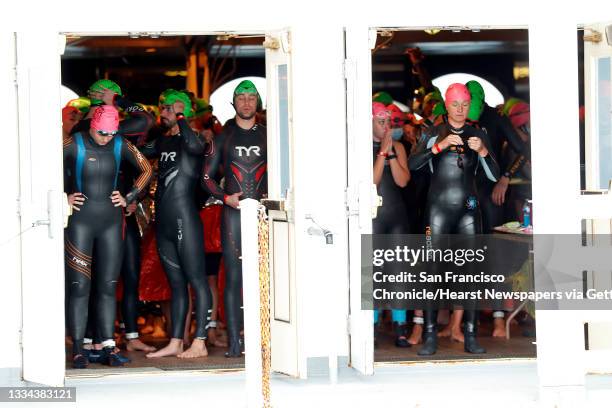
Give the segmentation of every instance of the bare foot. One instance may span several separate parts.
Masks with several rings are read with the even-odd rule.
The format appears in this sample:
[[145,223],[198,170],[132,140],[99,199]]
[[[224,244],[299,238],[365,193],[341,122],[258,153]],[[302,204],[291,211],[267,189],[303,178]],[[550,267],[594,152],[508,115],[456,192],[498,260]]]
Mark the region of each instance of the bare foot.
[[157,349],[156,348],[152,346],[150,346],[144,343],[143,343],[140,339],[136,338],[135,339],[131,339],[127,341],[126,350],[129,351],[138,351],[153,352]]
[[422,336],[423,326],[422,324],[414,324],[412,331],[409,338],[408,339],[408,343],[415,345],[419,344],[422,340]]
[[177,355],[178,358],[191,358],[206,357],[208,354],[205,344],[205,341],[202,339],[197,339],[196,337],[193,341],[189,349]]
[[451,325],[449,324],[445,326],[443,330],[439,331],[437,335],[439,337],[450,337],[451,335]]
[[455,327],[451,328],[451,335],[450,333],[451,340],[462,343],[464,343],[464,335],[461,330],[460,327]]
[[155,352],[149,353],[145,356],[148,358],[154,358],[170,356],[176,356],[183,352],[183,344],[181,339],[177,339],[173,338],[167,346]]
[[492,333],[492,337],[505,337],[506,333],[505,332],[505,323],[503,318],[494,318],[494,328]]

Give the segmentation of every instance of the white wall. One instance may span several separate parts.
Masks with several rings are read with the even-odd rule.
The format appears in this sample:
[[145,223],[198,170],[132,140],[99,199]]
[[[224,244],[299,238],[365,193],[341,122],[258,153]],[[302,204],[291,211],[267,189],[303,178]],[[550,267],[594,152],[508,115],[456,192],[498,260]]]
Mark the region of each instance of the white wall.
[[17,213],[19,192],[19,154],[17,134],[17,109],[13,67],[15,58],[14,37],[12,33],[2,33],[0,37],[0,60],[4,63],[0,64],[0,101],[3,119],[2,124],[3,129],[2,156],[3,175],[1,184],[0,205],[0,272],[0,306],[2,334],[0,338],[0,369],[21,367],[20,335],[21,321],[20,243],[19,237],[20,225]]

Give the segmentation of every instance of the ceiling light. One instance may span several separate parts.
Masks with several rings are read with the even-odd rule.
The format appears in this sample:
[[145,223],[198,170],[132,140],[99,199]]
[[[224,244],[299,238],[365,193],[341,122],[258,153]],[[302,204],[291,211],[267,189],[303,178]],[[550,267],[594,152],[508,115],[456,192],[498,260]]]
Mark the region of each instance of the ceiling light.
[[438,34],[441,30],[440,29],[432,28],[433,29],[428,29],[424,30],[425,32],[426,33],[430,35],[434,35]]

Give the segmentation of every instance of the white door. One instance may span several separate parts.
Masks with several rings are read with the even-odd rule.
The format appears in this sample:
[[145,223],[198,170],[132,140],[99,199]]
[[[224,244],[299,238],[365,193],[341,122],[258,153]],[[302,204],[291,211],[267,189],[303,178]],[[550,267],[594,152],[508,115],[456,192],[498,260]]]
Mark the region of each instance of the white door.
[[295,218],[293,214],[294,203],[292,191],[292,130],[291,121],[291,44],[289,31],[266,32],[265,49],[267,89],[267,126],[268,192],[270,283],[270,302],[272,370],[294,376],[299,376],[296,294],[295,259]]
[[349,223],[349,252],[350,308],[349,323],[350,345],[350,365],[362,374],[373,374],[374,351],[373,346],[373,312],[369,310],[362,310],[361,234],[370,234],[372,230],[372,211],[376,206],[377,193],[373,183],[372,164],[371,107],[371,38],[376,39],[376,31],[366,27],[352,26],[346,29],[346,47],[345,74],[346,82],[348,169],[347,204]]
[[[585,168],[586,190],[603,192],[606,194],[593,194],[581,197],[585,230],[590,244],[611,246],[610,237],[612,221],[612,200],[610,186],[612,178],[612,22],[585,25],[584,30],[585,123]],[[587,372],[612,373],[612,311],[590,311],[584,321],[587,325],[585,359]],[[587,271],[587,288],[593,288],[599,291],[612,289],[610,270]]]
[[37,225],[22,235],[22,316],[23,378],[28,381],[55,386],[63,385],[65,366],[64,331],[64,282],[62,205],[63,199],[60,86],[61,82],[60,67],[61,39],[56,33],[40,34],[28,33],[16,34],[17,84],[19,120],[18,133],[20,147],[19,160],[21,230]]

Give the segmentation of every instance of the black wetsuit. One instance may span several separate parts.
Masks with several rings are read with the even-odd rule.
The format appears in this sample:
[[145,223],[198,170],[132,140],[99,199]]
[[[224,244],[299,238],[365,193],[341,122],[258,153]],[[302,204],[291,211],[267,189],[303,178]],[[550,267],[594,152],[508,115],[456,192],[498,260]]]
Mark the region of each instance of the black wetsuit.
[[180,133],[170,136],[160,136],[145,145],[142,150],[146,156],[159,157],[156,195],[155,199],[156,211],[156,235],[158,252],[172,291],[171,306],[171,316],[172,324],[171,337],[181,339],[184,335],[185,319],[189,303],[188,283],[195,293],[196,337],[202,339],[206,338],[206,326],[210,318],[212,299],[205,272],[205,258],[203,228],[196,202],[196,193],[203,166],[205,147],[205,140],[191,129],[186,119],[182,118],[177,121]]
[[[472,235],[482,233],[481,216],[478,205],[476,185],[476,174],[482,170],[493,181],[499,177],[499,166],[490,153],[484,159],[467,146],[467,139],[472,136],[479,137],[490,152],[491,148],[486,133],[466,124],[460,129],[454,129],[447,124],[442,124],[426,130],[416,150],[409,160],[410,170],[417,170],[427,165],[432,173],[425,214],[426,233],[430,234],[435,247],[436,237],[442,234],[457,234]],[[432,354],[436,347],[436,327],[437,311],[432,303],[428,303],[425,312],[425,335],[427,339],[422,350],[426,349],[423,354]],[[472,338],[475,337],[476,317],[475,304],[465,305],[466,337],[472,334],[465,344],[466,349],[472,344]],[[464,146],[452,146],[437,154],[432,153],[432,146],[444,139],[450,133],[459,135],[463,140]]]
[[[204,188],[217,198],[225,201],[223,196],[242,192],[240,199],[250,198],[258,200],[267,195],[267,157],[266,130],[264,126],[256,124],[249,130],[242,129],[235,122],[226,124],[222,133],[215,137],[211,150],[207,158],[202,182]],[[229,356],[237,356],[241,354],[239,334],[243,316],[241,311],[242,303],[241,291],[242,287],[240,211],[225,204],[223,211],[221,228],[224,264],[226,273],[225,290],[225,307],[230,345]],[[225,191],[220,187],[214,178],[222,165],[225,173]]]
[[73,340],[75,355],[80,354],[85,333],[88,313],[88,302],[92,276],[92,264],[95,246],[95,270],[93,277],[96,282],[96,294],[97,326],[102,340],[112,340],[116,307],[115,298],[116,285],[120,270],[125,234],[125,226],[122,207],[114,207],[110,197],[113,191],[117,190],[119,162],[126,162],[139,169],[140,173],[131,190],[126,196],[127,203],[134,201],[139,193],[147,186],[152,176],[152,169],[148,162],[134,146],[120,136],[116,136],[105,146],[97,145],[88,132],[75,134],[64,141],[64,167],[72,169],[70,186],[73,190],[68,193],[81,192],[86,198],[79,211],[74,211],[65,232],[65,260],[69,302],[68,309],[69,330]]
[[[510,121],[507,117],[500,115],[496,109],[486,105],[478,122],[474,123],[474,126],[482,130],[487,134],[491,147],[491,153],[497,160],[501,160],[504,142],[507,142],[509,148],[517,154],[514,161],[505,166],[506,171],[502,174],[511,177],[520,169],[525,162],[528,150],[525,144],[514,129]],[[477,185],[479,198],[482,210],[483,232],[488,233],[495,227],[504,223],[503,212],[503,206],[499,206],[493,203],[492,198],[492,193],[496,183],[486,178],[485,174],[479,174]]]
[[[134,213],[125,218],[126,225],[125,232],[125,242],[121,272],[123,283],[122,317],[125,325],[126,336],[132,339],[138,337],[137,319],[138,315],[138,296],[140,272],[140,234]],[[117,96],[114,103],[128,115],[119,125],[119,133],[137,147],[142,147],[149,131],[154,123],[154,118],[140,106],[123,97]],[[138,176],[132,166],[123,164],[120,169],[119,188],[123,195],[127,194],[129,188]],[[96,316],[95,301],[93,296],[90,301],[89,319],[87,333],[87,337],[93,337],[95,343],[100,342],[100,333],[95,327]],[[85,133],[89,131],[91,119],[83,119],[73,128],[72,133],[80,132]]]

